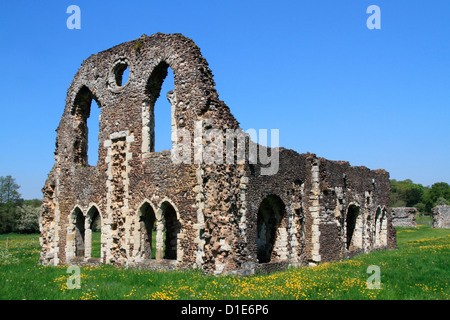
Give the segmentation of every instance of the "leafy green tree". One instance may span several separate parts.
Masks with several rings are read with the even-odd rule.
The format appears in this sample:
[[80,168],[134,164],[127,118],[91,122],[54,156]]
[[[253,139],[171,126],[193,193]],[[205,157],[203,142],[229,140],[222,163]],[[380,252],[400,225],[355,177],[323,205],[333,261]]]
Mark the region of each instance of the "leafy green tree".
[[402,181],[397,181],[393,178],[391,181],[391,186],[390,203],[391,207],[400,207],[405,206],[409,207],[414,206],[421,212],[426,213],[431,213],[432,208],[437,205],[450,203],[450,187],[448,183],[442,182],[435,183],[430,187],[424,187],[420,184],[415,184],[409,179]]
[[393,207],[402,207],[406,206],[406,202],[402,199],[399,189],[398,183],[395,179],[391,179],[393,180],[390,180],[391,187],[390,196],[390,206]]
[[40,209],[39,207],[35,207],[28,205],[21,205],[16,208],[16,213],[17,219],[15,227],[15,231],[22,233],[37,233],[39,230],[39,221]]
[[418,211],[422,213],[426,213],[426,205],[422,202],[420,202],[414,205],[414,206]]
[[409,179],[402,181],[397,181],[393,179],[389,182],[391,182],[391,204],[390,202],[391,207],[411,207],[422,201],[422,197],[424,193],[425,189],[421,184],[415,184]]
[[14,208],[10,205],[0,204],[0,234],[3,233],[9,233],[13,231],[15,222],[15,212]]
[[15,179],[10,176],[5,177],[1,176],[0,179],[0,233],[5,233],[14,231],[16,220],[17,219],[16,212],[16,208],[19,204],[23,203],[23,200],[18,190],[19,190],[20,186],[15,182]]
[[404,197],[406,204],[407,207],[411,207],[415,204],[419,203],[422,199],[422,198],[424,191],[424,187],[421,185],[411,183],[405,188],[404,193]]
[[435,203],[435,206],[444,205],[449,205],[450,202],[445,199],[446,198],[440,197],[439,197]]
[[432,185],[431,188],[427,189],[423,197],[423,202],[425,203],[427,212],[431,212],[431,210],[436,204],[439,198],[441,198],[445,199],[445,201],[449,202],[450,200],[450,185],[447,183],[443,182],[439,182]]
[[25,205],[37,208],[40,208],[42,204],[42,200],[38,199],[34,199],[30,200],[25,200]]
[[0,179],[0,204],[2,204],[11,203],[18,204],[22,201],[21,196],[19,192],[18,191],[20,187],[15,181],[15,179],[10,176],[6,176],[6,177],[1,176]]
[[442,197],[447,200],[450,200],[450,187],[448,183],[443,182],[440,182],[433,184],[427,195],[427,200],[431,200],[433,203],[436,202],[439,197]]

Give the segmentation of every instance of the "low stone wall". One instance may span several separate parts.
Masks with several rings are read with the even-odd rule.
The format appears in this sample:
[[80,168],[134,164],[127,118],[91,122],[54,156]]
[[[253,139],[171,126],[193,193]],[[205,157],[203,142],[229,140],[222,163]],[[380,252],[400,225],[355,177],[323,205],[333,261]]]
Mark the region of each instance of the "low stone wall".
[[412,227],[416,228],[417,226],[415,219],[416,216],[419,212],[416,208],[412,207],[400,207],[396,208],[392,208],[391,210],[392,218],[392,225],[395,227]]
[[432,209],[432,218],[433,216],[432,228],[442,228],[446,229],[450,228],[450,206],[448,205],[440,205],[442,206],[437,206]]

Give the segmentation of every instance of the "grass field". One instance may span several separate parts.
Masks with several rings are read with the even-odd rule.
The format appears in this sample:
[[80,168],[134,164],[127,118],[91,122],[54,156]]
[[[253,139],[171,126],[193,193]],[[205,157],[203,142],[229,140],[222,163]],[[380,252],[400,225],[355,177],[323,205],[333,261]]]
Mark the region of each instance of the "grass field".
[[[448,300],[450,296],[449,280],[450,276],[450,230],[440,229],[432,229],[426,220],[418,220],[419,228],[397,228],[398,250],[374,252],[357,256],[350,260],[323,264],[316,267],[292,268],[286,271],[265,275],[257,275],[246,277],[223,276],[217,277],[204,275],[197,271],[173,272],[159,272],[116,268],[108,265],[81,268],[81,289],[68,289],[67,281],[71,274],[67,272],[67,266],[45,267],[37,265],[40,250],[38,235],[24,235],[12,234],[0,235],[0,299],[30,300],[79,299],[201,299],[312,299],[316,300],[331,299],[383,299],[408,300],[412,299],[439,300]],[[367,268],[372,264],[380,267],[381,289],[368,289],[367,284],[368,275]],[[9,249],[5,250],[7,237],[9,241]],[[94,245],[100,243],[94,237]]]

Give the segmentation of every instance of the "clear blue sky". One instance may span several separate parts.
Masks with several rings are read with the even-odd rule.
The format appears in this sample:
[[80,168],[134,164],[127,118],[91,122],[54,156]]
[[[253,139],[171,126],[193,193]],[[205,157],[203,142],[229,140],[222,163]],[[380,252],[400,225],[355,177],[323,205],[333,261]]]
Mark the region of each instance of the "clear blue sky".
[[[244,129],[280,129],[280,145],[301,152],[311,152],[331,160],[347,160],[353,165],[363,165],[372,169],[385,168],[395,180],[408,179],[427,186],[439,181],[450,182],[450,125],[450,1],[377,0],[289,1],[233,1],[195,0],[185,1],[19,1],[2,1],[0,8],[0,59],[2,67],[0,74],[0,149],[0,176],[12,175],[21,187],[20,192],[25,199],[42,198],[41,189],[54,162],[55,132],[64,108],[67,89],[83,60],[95,53],[146,34],[162,33],[181,33],[194,40],[211,67],[220,97],[229,107]],[[170,141],[169,128],[169,110],[164,97],[157,108],[156,131],[160,150]],[[81,8],[81,30],[68,30],[66,8],[73,3]],[[371,30],[366,27],[367,7],[374,4],[381,8],[381,30]],[[167,80],[163,86],[174,86]]]

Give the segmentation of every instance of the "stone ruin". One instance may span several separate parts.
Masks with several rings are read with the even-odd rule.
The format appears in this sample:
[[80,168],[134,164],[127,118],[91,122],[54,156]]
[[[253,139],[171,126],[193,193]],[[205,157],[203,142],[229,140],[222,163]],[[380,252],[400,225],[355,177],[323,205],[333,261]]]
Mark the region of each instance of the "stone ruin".
[[450,205],[440,205],[433,208],[432,209],[432,217],[433,219],[432,224],[432,228],[438,228],[449,229],[450,227]]
[[420,213],[419,212],[416,208],[412,207],[397,207],[391,209],[392,223],[393,227],[412,227],[417,228],[416,219],[416,215]]
[[[82,63],[67,92],[66,105],[57,132],[54,165],[43,188],[44,200],[40,219],[41,247],[40,264],[51,265],[86,263],[112,264],[117,266],[171,269],[198,268],[209,274],[229,274],[246,275],[293,266],[304,266],[339,260],[360,253],[380,249],[396,249],[396,234],[391,222],[389,203],[389,173],[383,170],[371,170],[362,166],[350,166],[348,162],[327,160],[310,153],[300,154],[290,149],[265,147],[252,141],[248,133],[243,131],[225,103],[219,99],[211,71],[194,42],[180,34],[166,34],[158,33],[121,44],[91,56]],[[154,106],[169,68],[174,72],[174,90],[167,95],[171,103],[172,150],[155,152]],[[88,165],[88,119],[92,100],[100,107],[98,162],[95,166]],[[226,139],[236,153],[243,151],[245,156],[213,153],[215,161],[201,161],[201,153],[213,145],[225,145],[225,140],[208,137],[208,130],[222,133],[235,132],[237,139]],[[100,258],[92,258],[92,228],[97,219],[101,232]],[[186,161],[174,161],[178,146],[187,137],[179,132],[190,133],[194,143],[180,152]],[[271,155],[277,163],[274,171],[264,159]],[[129,68],[128,82],[122,84],[123,72]]]

